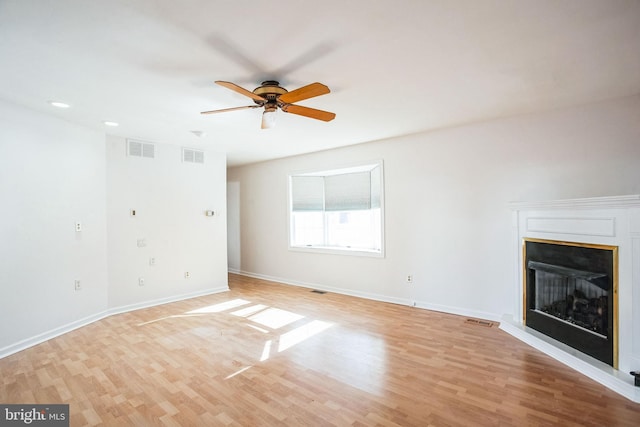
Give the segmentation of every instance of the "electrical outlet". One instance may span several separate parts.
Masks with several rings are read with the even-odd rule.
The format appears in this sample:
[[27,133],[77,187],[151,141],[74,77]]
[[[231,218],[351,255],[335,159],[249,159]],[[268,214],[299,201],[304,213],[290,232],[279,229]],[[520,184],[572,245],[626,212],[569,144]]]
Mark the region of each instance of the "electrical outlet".
[[189,278],[191,277],[190,272],[185,272],[184,276],[185,278]]
[[76,221],[75,224],[75,231],[77,232],[81,232],[82,230],[82,223],[78,221]]
[[75,289],[76,291],[81,290],[81,284],[80,280],[75,280],[74,283]]
[[413,281],[413,276],[411,275],[407,275],[406,280],[407,283],[412,283]]
[[150,257],[152,258],[149,258],[149,264],[150,266],[154,266],[156,262],[156,261],[154,257]]
[[145,279],[143,277],[139,277],[138,282],[139,286],[144,286],[145,284]]

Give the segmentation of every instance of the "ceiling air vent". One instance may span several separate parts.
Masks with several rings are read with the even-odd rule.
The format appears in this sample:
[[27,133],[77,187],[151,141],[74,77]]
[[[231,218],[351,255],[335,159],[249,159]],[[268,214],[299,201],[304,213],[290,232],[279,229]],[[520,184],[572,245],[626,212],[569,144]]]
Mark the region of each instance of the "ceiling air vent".
[[128,146],[127,152],[129,156],[138,157],[151,158],[155,158],[155,145],[151,143],[140,141],[132,140],[127,140]]
[[204,152],[199,150],[191,149],[187,148],[183,148],[183,152],[182,159],[183,157],[183,162],[204,164]]

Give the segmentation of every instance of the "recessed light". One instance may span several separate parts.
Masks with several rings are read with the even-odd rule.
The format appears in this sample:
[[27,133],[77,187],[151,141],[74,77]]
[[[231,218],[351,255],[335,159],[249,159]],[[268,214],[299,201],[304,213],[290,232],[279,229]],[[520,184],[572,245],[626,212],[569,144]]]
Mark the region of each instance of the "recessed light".
[[198,130],[193,130],[195,131],[191,131],[191,133],[200,138],[206,136],[206,132]]
[[49,104],[55,107],[60,108],[68,108],[71,106],[68,104],[63,102],[57,101],[49,101]]
[[116,122],[110,121],[104,121],[103,124],[107,126],[116,127],[120,125]]

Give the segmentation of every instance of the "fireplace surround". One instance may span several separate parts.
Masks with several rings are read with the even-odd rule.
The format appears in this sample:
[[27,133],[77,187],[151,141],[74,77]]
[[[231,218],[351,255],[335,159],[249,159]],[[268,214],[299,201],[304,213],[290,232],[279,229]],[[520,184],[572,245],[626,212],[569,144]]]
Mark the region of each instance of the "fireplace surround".
[[[634,387],[634,377],[629,372],[640,372],[640,195],[619,196],[511,203],[512,219],[512,312],[504,314],[499,328],[635,402],[640,403],[640,387]],[[567,264],[556,255],[548,259],[526,259],[527,242],[554,244],[567,244],[575,248],[602,248],[609,256],[609,267],[595,266],[592,261],[585,264]],[[606,336],[608,353],[611,348],[611,356],[600,357],[589,350],[579,349],[574,345],[552,337],[536,325],[527,322],[536,316],[562,322],[571,335],[590,329],[587,333],[601,340]],[[534,282],[538,276],[538,287],[546,288],[538,299],[527,290],[526,280],[531,274]],[[611,285],[603,283],[608,280],[612,281]]]

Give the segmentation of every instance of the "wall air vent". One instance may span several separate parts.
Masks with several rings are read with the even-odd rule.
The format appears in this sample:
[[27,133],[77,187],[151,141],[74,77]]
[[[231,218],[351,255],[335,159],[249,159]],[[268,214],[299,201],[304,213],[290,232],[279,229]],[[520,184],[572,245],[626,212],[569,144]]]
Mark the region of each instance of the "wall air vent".
[[204,152],[199,150],[191,149],[187,148],[183,148],[182,153],[182,158],[183,162],[204,164]]
[[155,144],[151,143],[129,139],[127,141],[127,152],[129,156],[138,157],[151,158],[155,158]]

